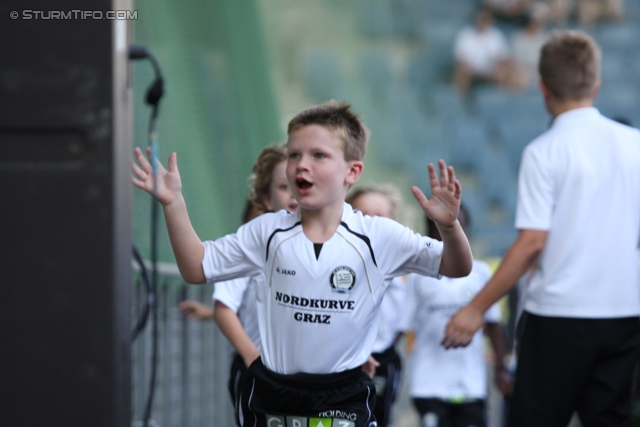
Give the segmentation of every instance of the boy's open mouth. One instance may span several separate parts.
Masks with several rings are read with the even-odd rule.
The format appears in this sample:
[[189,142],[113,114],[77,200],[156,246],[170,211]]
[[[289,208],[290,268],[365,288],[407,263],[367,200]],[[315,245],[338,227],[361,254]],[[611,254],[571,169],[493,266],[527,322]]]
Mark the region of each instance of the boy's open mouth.
[[302,178],[297,178],[295,182],[297,187],[302,190],[309,189],[312,185],[312,183]]

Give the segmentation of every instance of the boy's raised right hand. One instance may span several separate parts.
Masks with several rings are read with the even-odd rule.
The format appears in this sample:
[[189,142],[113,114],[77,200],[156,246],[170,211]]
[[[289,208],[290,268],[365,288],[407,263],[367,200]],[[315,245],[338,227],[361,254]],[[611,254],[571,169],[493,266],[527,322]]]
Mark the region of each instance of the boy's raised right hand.
[[140,149],[136,148],[135,153],[139,166],[132,159],[132,168],[137,178],[132,175],[132,181],[135,186],[153,195],[162,205],[170,241],[180,273],[185,281],[192,284],[201,284],[206,282],[202,262],[204,255],[204,248],[190,221],[185,201],[181,192],[182,185],[178,170],[176,152],[170,154],[168,162],[168,172],[157,160],[157,187],[156,185],[153,170],[148,158],[151,158],[151,149],[147,148],[145,157]]
[[170,155],[168,161],[169,171],[165,169],[159,160],[157,162],[157,167],[158,185],[156,190],[154,187],[154,173],[150,162],[151,156],[151,149],[147,147],[146,151],[147,157],[143,154],[141,149],[136,147],[134,153],[140,166],[132,159],[132,169],[139,179],[132,177],[132,181],[135,186],[147,192],[155,197],[164,206],[169,205],[181,195],[181,180],[177,165],[177,156],[175,152]]

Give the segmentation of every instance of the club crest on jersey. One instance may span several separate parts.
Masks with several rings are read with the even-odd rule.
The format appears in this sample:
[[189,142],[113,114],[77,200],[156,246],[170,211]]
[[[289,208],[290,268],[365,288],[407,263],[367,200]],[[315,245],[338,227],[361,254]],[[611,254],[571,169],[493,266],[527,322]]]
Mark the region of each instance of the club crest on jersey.
[[356,277],[355,272],[350,268],[345,266],[341,266],[333,270],[330,277],[330,284],[333,292],[342,293],[350,293],[355,283]]

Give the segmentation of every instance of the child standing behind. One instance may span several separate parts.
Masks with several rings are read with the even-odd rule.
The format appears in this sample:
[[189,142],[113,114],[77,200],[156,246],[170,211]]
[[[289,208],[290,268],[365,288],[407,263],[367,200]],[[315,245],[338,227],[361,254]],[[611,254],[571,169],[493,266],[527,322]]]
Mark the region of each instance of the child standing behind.
[[[402,332],[400,325],[405,302],[405,289],[404,284],[405,276],[393,277],[383,298],[380,308],[380,317],[378,333],[372,351],[372,357],[378,363],[373,378],[376,389],[376,402],[374,412],[378,427],[386,427],[390,421],[391,407],[395,400],[400,383],[402,370],[401,358],[395,349],[395,345]],[[400,192],[394,187],[390,185],[381,186],[369,183],[360,186],[349,193],[346,200],[354,208],[369,216],[378,216],[395,219],[400,208],[401,200]]]
[[[181,309],[185,315],[195,318],[214,318],[223,333],[229,340],[236,351],[232,361],[228,388],[234,408],[236,423],[240,426],[239,416],[241,379],[248,366],[259,356],[260,342],[257,319],[255,293],[257,277],[250,277],[216,283],[213,295],[214,309],[195,301],[185,301],[180,304]],[[273,145],[263,149],[252,169],[251,184],[251,196],[245,213],[244,224],[264,212],[274,212],[283,209],[293,213],[298,207],[289,187],[285,172],[286,162],[286,149],[284,145]]]
[[[346,104],[331,102],[302,111],[288,125],[286,176],[299,206],[296,213],[281,212],[265,214],[242,226],[237,232],[214,241],[201,242],[190,222],[184,198],[175,153],[170,155],[168,172],[160,164],[157,197],[162,204],[173,249],[183,278],[190,283],[216,282],[259,274],[264,279],[258,284],[256,292],[262,355],[249,367],[243,388],[241,421],[244,426],[297,425],[360,427],[377,425],[370,409],[376,404],[372,381],[361,367],[369,358],[376,336],[379,307],[390,278],[412,272],[427,275],[466,276],[471,269],[472,257],[468,242],[457,220],[461,189],[452,168],[439,160],[439,180],[433,165],[428,166],[432,193],[430,200],[415,186],[412,191],[422,208],[436,223],[443,238],[443,243],[419,235],[391,220],[379,217],[365,217],[345,203],[346,192],[362,175],[368,131]],[[135,153],[140,166],[134,163],[134,185],[154,194],[151,164],[137,148]]]
[[[485,284],[491,276],[491,268],[485,263],[474,259],[472,271],[467,277],[434,279],[410,274],[407,284],[407,293],[404,324],[416,333],[415,344],[409,359],[410,391],[414,404],[420,415],[422,427],[468,426],[485,427],[485,401],[488,389],[487,357],[482,333],[477,331],[468,347],[450,351],[440,345],[444,329],[450,316],[467,303]],[[484,315],[485,332],[490,339],[495,353],[495,377],[498,387],[503,394],[509,394],[511,385],[510,378],[503,365],[504,349],[500,322],[501,312],[495,303]],[[461,205],[458,218],[465,231],[468,224],[468,214]],[[428,236],[439,239],[438,231],[432,221],[427,218]]]

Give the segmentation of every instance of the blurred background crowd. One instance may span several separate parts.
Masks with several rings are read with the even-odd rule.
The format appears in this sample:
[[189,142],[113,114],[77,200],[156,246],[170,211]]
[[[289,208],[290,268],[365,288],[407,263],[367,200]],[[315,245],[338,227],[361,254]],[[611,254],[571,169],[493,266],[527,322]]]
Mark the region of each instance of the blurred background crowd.
[[[199,198],[194,208],[197,225],[216,235],[233,230],[238,224],[248,171],[261,147],[284,139],[285,123],[301,108],[333,98],[350,102],[373,132],[363,179],[396,184],[409,197],[409,185],[427,186],[425,165],[442,157],[455,167],[462,180],[464,198],[475,221],[471,236],[474,252],[479,257],[501,256],[515,235],[512,227],[516,195],[515,183],[522,148],[551,124],[537,88],[536,65],[537,51],[553,28],[581,28],[593,36],[603,49],[602,88],[595,103],[604,115],[633,121],[640,116],[640,3],[620,0],[299,0],[248,1],[243,7],[197,4],[177,6],[168,1],[137,2],[141,12],[135,28],[136,40],[154,47],[167,70],[167,98],[160,127],[163,151],[179,149],[194,167],[194,178],[202,183],[198,194],[215,194],[214,198]],[[142,88],[150,70],[137,65],[135,78]],[[144,121],[138,121],[136,141],[143,141],[146,131]],[[217,213],[216,225],[199,215],[211,210]],[[145,227],[137,227],[137,241],[145,242]],[[406,221],[420,230],[421,224],[408,214]],[[138,102],[138,117],[146,117],[144,106]],[[214,203],[221,198],[229,203]]]

